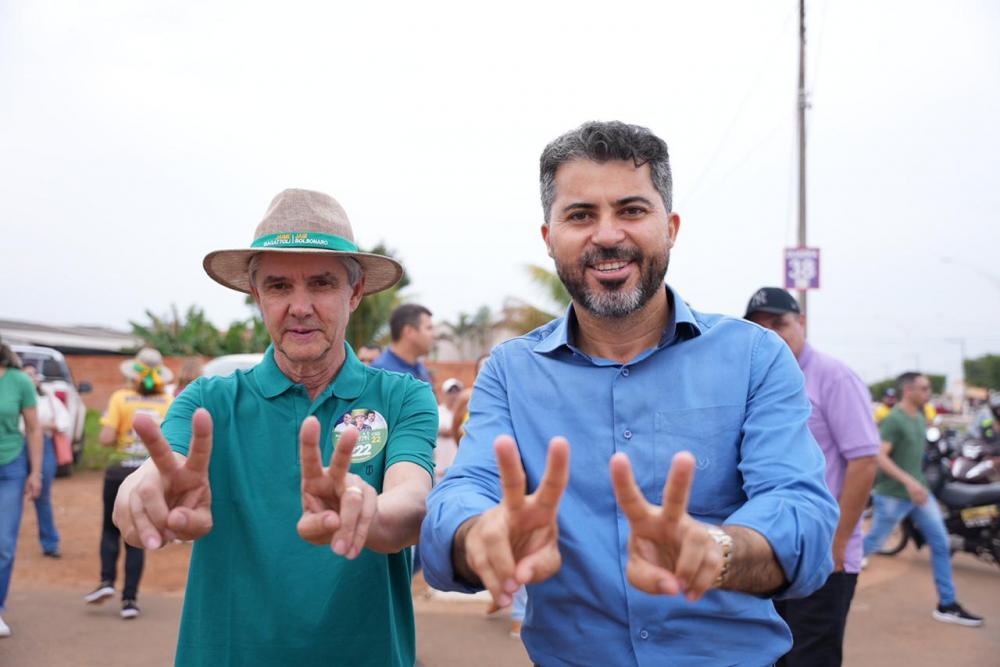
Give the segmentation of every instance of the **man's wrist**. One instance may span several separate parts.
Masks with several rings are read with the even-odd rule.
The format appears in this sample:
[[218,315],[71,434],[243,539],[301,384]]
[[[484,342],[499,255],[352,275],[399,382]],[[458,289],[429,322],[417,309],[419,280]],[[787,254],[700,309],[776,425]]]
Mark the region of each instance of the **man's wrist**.
[[452,567],[456,581],[475,588],[483,588],[483,583],[468,564],[466,550],[466,540],[468,533],[478,520],[481,515],[476,515],[463,522],[456,531],[452,543]]
[[721,550],[722,558],[722,567],[718,575],[712,585],[713,588],[721,588],[725,583],[731,568],[733,549],[733,540],[731,536],[716,526],[708,526],[707,531]]

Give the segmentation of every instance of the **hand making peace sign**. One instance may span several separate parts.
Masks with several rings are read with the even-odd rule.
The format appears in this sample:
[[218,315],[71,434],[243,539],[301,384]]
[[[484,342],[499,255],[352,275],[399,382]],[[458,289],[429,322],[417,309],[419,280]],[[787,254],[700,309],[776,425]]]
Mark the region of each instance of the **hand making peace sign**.
[[353,450],[358,438],[358,431],[351,426],[342,432],[331,457],[329,468],[323,468],[319,449],[320,427],[318,418],[310,416],[304,421],[300,430],[300,456],[302,483],[302,515],[296,527],[301,538],[313,544],[329,544],[335,553],[353,559],[359,555],[367,540],[369,531],[377,514],[377,492],[359,476],[349,472]]
[[558,546],[557,508],[569,478],[569,443],[562,436],[550,440],[545,472],[535,493],[526,496],[526,478],[515,441],[509,436],[498,436],[494,445],[501,481],[503,496],[500,504],[463,525],[464,535],[456,535],[456,540],[464,544],[465,566],[475,574],[489,591],[499,606],[509,605],[514,592],[523,584],[543,581],[556,573],[562,564]]
[[631,526],[627,572],[628,581],[636,588],[648,593],[675,595],[683,591],[690,602],[699,599],[713,584],[719,576],[723,565],[723,550],[708,531],[708,526],[693,519],[686,511],[694,474],[694,457],[686,451],[674,455],[664,490],[662,507],[647,502],[635,482],[628,457],[621,453],[615,454],[610,460],[610,469],[616,498]]
[[192,436],[186,461],[181,462],[164,437],[158,425],[148,416],[140,415],[135,418],[134,429],[149,452],[156,469],[135,477],[139,482],[121,488],[115,502],[112,519],[119,528],[126,543],[139,548],[156,549],[172,539],[195,540],[207,534],[212,529],[211,498],[208,471],[212,445],[212,418],[206,409],[198,408],[192,418]]

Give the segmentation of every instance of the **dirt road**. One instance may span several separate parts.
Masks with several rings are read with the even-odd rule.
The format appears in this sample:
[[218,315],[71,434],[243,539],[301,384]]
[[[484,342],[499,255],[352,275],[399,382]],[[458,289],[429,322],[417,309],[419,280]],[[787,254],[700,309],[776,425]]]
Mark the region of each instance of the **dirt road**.
[[[27,667],[64,665],[106,667],[171,664],[190,548],[179,544],[148,555],[140,599],[143,617],[126,623],[118,617],[117,600],[102,607],[86,607],[80,597],[96,585],[99,568],[97,547],[100,530],[100,474],[88,473],[56,481],[54,496],[58,526],[63,535],[63,558],[57,562],[40,556],[33,507],[25,512],[6,619],[14,631],[13,637],[0,640],[0,666]],[[1000,665],[1000,570],[962,554],[954,558],[956,584],[961,601],[970,609],[987,617],[986,627],[971,629],[942,624],[931,619],[935,598],[927,552],[909,548],[896,558],[876,558],[862,576],[849,619],[845,660],[847,666],[873,667],[894,664],[917,667]],[[486,617],[484,600],[427,599],[416,597],[418,658],[425,667],[531,665],[519,641],[509,639],[507,618]]]

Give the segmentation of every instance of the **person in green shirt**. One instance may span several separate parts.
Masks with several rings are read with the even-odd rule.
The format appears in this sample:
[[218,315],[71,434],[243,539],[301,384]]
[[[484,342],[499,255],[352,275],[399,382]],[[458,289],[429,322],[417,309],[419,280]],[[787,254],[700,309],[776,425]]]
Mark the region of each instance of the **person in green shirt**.
[[950,558],[949,539],[937,501],[930,493],[922,468],[927,426],[924,407],[930,397],[931,385],[927,376],[916,372],[906,372],[897,377],[897,393],[902,397],[880,423],[881,449],[878,458],[879,469],[873,489],[873,516],[869,532],[864,536],[863,549],[865,557],[879,550],[895,526],[908,515],[923,534],[931,550],[931,561],[934,580],[940,602],[931,615],[939,621],[974,627],[982,625],[984,619],[965,610],[956,600]]
[[[415,632],[410,585],[410,546],[416,542],[433,476],[433,450],[437,429],[437,408],[430,386],[406,375],[370,368],[361,363],[345,340],[347,321],[364,296],[393,286],[403,270],[392,258],[358,252],[346,214],[333,198],[317,192],[286,190],[274,199],[249,249],[212,252],[203,261],[208,274],[221,284],[253,295],[273,342],[259,366],[221,378],[199,378],[174,401],[160,430],[151,420],[136,418],[134,426],[152,457],[121,485],[113,516],[127,543],[154,549],[174,538],[194,541],[176,656],[177,665],[414,665]],[[370,427],[361,432],[354,425],[360,422]]]
[[[20,360],[10,347],[0,342],[0,614],[4,612],[5,604],[13,568],[24,497],[35,498],[40,494],[43,448],[42,432],[36,409],[37,396],[34,384],[21,369]],[[0,638],[10,636],[11,630],[0,615]],[[23,418],[25,433],[21,432],[19,424]]]

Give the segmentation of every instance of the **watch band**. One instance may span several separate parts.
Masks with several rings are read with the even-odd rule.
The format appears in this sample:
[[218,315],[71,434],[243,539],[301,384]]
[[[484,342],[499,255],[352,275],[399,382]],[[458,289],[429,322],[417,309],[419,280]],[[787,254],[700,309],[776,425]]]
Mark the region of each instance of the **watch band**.
[[712,584],[712,588],[718,588],[723,585],[729,572],[732,558],[733,541],[731,536],[716,526],[708,526],[707,531],[709,534],[721,548],[723,560],[722,567],[718,576]]

